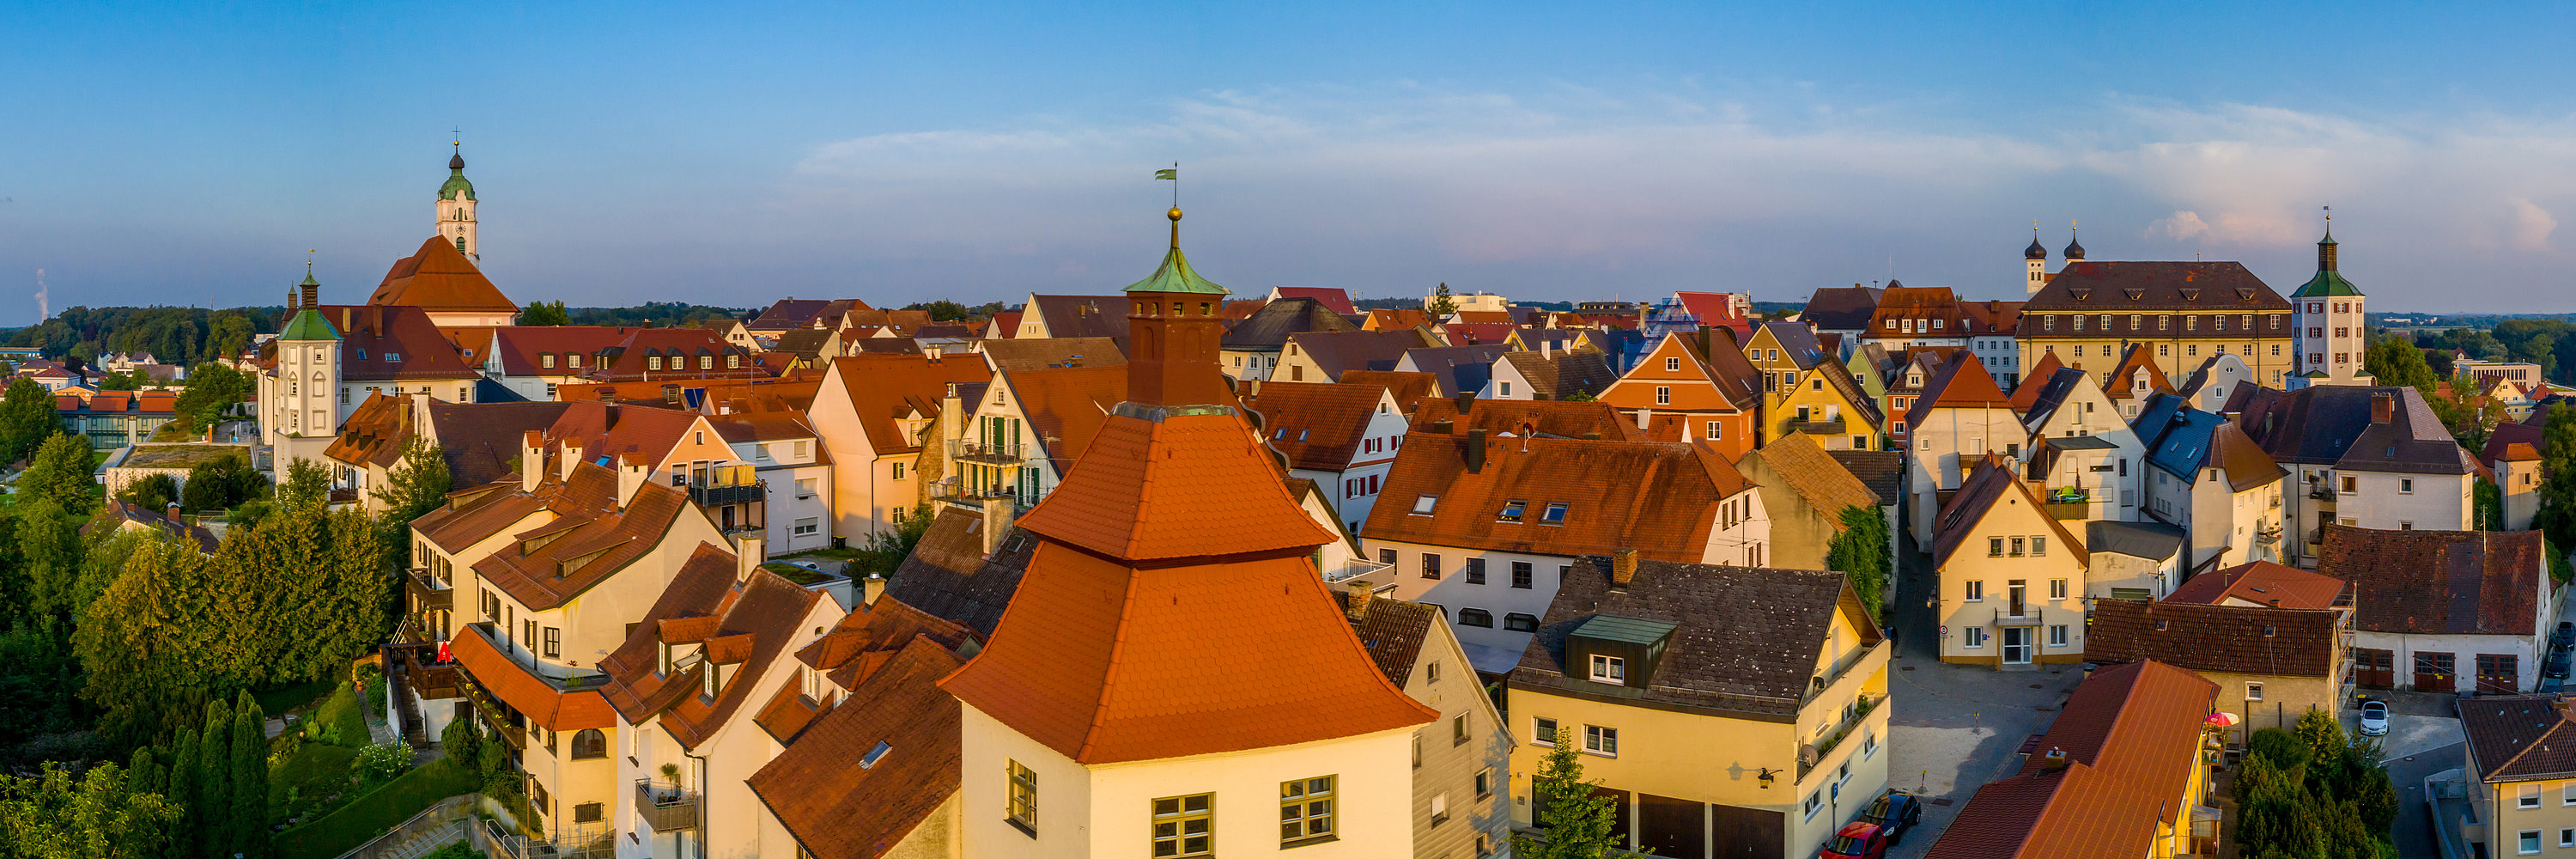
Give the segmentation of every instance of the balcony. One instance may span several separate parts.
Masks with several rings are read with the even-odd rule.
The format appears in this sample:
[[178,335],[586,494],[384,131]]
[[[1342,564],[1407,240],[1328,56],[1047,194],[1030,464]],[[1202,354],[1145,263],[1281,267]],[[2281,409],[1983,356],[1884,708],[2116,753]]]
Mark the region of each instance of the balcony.
[[699,796],[675,784],[642,779],[635,783],[637,812],[656,833],[667,833],[695,829],[698,824]]
[[449,582],[442,580],[422,566],[407,570],[405,589],[414,613],[452,609],[453,589]]
[[1017,465],[1026,460],[1025,447],[1017,442],[997,443],[968,439],[953,439],[948,442],[948,453],[952,460],[998,465]]
[[2329,507],[2337,501],[2337,495],[2332,488],[2321,484],[2307,492],[2307,498],[2327,504]]
[[765,503],[765,485],[755,480],[747,483],[720,484],[714,481],[693,481],[686,486],[693,501],[703,507],[711,508],[743,504]]
[[2036,627],[2042,624],[2042,615],[2038,606],[2025,603],[2018,603],[1998,607],[1992,624],[1998,627]]
[[1815,743],[1802,746],[1799,757],[1798,778],[1802,780],[1828,755],[1845,740],[1886,700],[1886,695],[1871,696],[1864,694],[1856,698],[1841,720]]
[[1339,566],[1323,570],[1323,577],[1326,582],[1331,583],[1350,581],[1392,569],[1394,565],[1357,558],[1353,559]]
[[992,500],[1007,500],[1013,503],[1015,513],[1025,513],[1036,501],[1032,498],[1025,498],[1014,492],[986,490],[958,485],[954,476],[928,486],[930,500],[980,512],[985,502]]
[[1784,431],[1796,431],[1812,436],[1830,436],[1845,434],[1845,421],[1840,418],[1826,420],[1791,420],[1785,424]]

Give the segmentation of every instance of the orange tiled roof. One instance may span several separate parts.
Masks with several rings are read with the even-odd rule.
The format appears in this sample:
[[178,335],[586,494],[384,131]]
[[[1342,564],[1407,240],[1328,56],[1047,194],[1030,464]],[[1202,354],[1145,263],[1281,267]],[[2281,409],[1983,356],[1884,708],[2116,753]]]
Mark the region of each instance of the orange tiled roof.
[[979,356],[932,358],[920,355],[875,353],[832,360],[831,364],[875,450],[880,455],[918,449],[919,441],[908,436],[897,421],[906,409],[916,409],[927,415],[936,415],[948,384],[985,384],[992,377],[987,365]]
[[2116,400],[2133,398],[2132,379],[2137,371],[2143,369],[2149,374],[2149,393],[2172,393],[2174,389],[2158,364],[2154,362],[2145,344],[2133,344],[2127,351],[2108,377],[2111,381],[2103,386],[2107,397]]
[[1336,471],[1347,468],[1362,445],[1367,427],[1386,390],[1376,385],[1315,383],[1271,382],[1241,389],[1258,393],[1243,400],[1245,407],[1262,416],[1262,437],[1267,445],[1287,456],[1292,467]]
[[[747,785],[804,850],[819,859],[876,859],[885,855],[954,795],[960,785],[961,713],[957,700],[936,685],[960,664],[956,655],[926,638],[916,638],[890,654],[885,666],[842,704],[819,715],[783,751],[747,779]],[[858,763],[881,743],[888,750],[868,767]],[[781,695],[795,695],[792,683]]]
[[[780,661],[788,644],[822,595],[764,570],[755,570],[747,581],[735,582],[736,557],[711,545],[701,544],[625,642],[599,664],[610,676],[601,694],[628,723],[638,724],[658,718],[665,731],[687,748],[699,746],[751,700],[753,687]],[[705,662],[671,676],[660,669],[660,635],[677,618],[684,634],[694,634],[707,624],[695,617],[715,617],[718,634],[704,639]],[[703,692],[704,672],[727,666],[722,687],[711,698]]]
[[1010,386],[1029,422],[1029,429],[1044,441],[1046,453],[1057,462],[1060,472],[1087,448],[1107,415],[1108,410],[1127,398],[1128,368],[1119,366],[1050,368],[1003,372],[1003,377]]
[[[1482,467],[1469,470],[1470,435],[1409,432],[1362,533],[1364,537],[1422,544],[1566,556],[1603,554],[1630,547],[1651,559],[1700,562],[1723,501],[1754,487],[1714,450],[1696,444],[1569,439],[1488,437]],[[1501,521],[1500,514],[1513,499],[1527,503],[1520,522]],[[1544,511],[1554,502],[1568,505],[1561,524],[1544,524]],[[1429,515],[1411,513],[1422,495],[1435,499]],[[1602,480],[1600,475],[1622,475],[1620,480]]]
[[[2218,687],[2188,670],[2147,660],[2098,670],[2077,687],[2018,774],[1981,787],[1929,853],[1932,859],[2082,859],[2145,856],[2159,830],[2187,819],[2185,787],[2200,754],[2201,730]],[[2064,765],[2053,765],[2045,755],[2051,749],[2064,752]]]
[[1109,416],[1064,482],[1017,523],[1020,528],[1107,555],[1135,560],[1155,560],[1295,549],[1301,552],[1334,539],[1304,515],[1281,484],[1282,477],[1241,417],[1230,414],[1173,415],[1158,421],[1123,415]]
[[431,236],[414,255],[397,260],[367,302],[371,305],[414,306],[433,311],[459,311],[516,313],[520,308],[498,290],[456,246],[444,237]]
[[2166,596],[2165,601],[2220,605],[2233,598],[2256,604],[2299,609],[2330,609],[2351,585],[2343,580],[2266,561],[2256,561],[2194,576]]
[[[1935,408],[2012,408],[2012,400],[2004,394],[1979,362],[1965,356],[1953,356],[1927,382],[1922,392],[1905,416],[1911,426],[1920,426],[1927,422]],[[2044,377],[2028,376],[2033,380]]]
[[1432,373],[1385,370],[1351,370],[1344,373],[1338,381],[1345,384],[1382,386],[1393,396],[1398,406],[1410,413],[1425,398],[1436,393],[1438,376]]
[[1436,422],[1451,421],[1456,435],[1480,428],[1496,434],[1533,432],[1579,439],[1596,432],[1604,440],[1645,441],[1647,433],[1609,404],[1595,401],[1469,400],[1462,416],[1458,399],[1425,399],[1410,419],[1412,427],[1428,431]]
[[2022,381],[2012,394],[2010,400],[2016,413],[2027,413],[2036,403],[2051,376],[2064,365],[2058,361],[2055,352],[2044,352],[2040,359],[2024,372],[2021,377]]
[[551,731],[572,731],[614,727],[617,717],[598,690],[564,691],[532,673],[528,668],[497,649],[484,635],[482,624],[469,625],[453,642],[450,649],[458,663],[479,685],[535,723]]

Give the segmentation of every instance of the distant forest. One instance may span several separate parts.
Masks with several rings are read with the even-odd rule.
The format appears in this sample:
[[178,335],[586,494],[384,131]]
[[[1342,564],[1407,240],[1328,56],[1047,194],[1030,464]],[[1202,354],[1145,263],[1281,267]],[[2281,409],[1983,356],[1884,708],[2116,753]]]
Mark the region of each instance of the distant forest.
[[[74,306],[39,324],[7,332],[5,346],[39,348],[50,358],[76,356],[88,361],[112,353],[148,352],[165,363],[193,365],[215,357],[236,354],[247,349],[255,335],[277,332],[285,320],[283,306],[214,309],[179,307],[91,307]],[[665,326],[718,318],[746,318],[751,311],[673,302],[659,302],[621,308],[566,308],[571,325]]]

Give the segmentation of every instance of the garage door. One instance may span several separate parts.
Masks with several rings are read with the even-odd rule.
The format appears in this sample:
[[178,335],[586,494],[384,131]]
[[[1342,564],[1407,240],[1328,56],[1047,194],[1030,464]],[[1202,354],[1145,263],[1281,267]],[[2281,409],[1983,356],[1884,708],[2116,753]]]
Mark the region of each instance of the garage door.
[[1638,797],[1638,822],[1640,846],[1651,849],[1655,856],[1683,859],[1706,859],[1705,806],[1699,802],[1640,793]]
[[1780,857],[1784,851],[1784,816],[1781,812],[1719,805],[1714,805],[1714,833],[1718,859],[1733,859],[1737,857]]

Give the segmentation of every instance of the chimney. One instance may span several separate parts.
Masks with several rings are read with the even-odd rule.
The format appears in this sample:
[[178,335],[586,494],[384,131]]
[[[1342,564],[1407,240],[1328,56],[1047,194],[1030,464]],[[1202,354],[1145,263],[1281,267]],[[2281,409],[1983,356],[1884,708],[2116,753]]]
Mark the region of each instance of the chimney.
[[165,518],[175,523],[182,522],[182,517],[181,506],[177,501],[173,501],[166,505],[165,514]]
[[617,400],[616,390],[612,387],[602,387],[597,390],[598,401],[604,404],[614,404]]
[[318,284],[305,284],[300,287],[301,305],[308,308],[318,306]]
[[737,578],[738,582],[747,581],[765,560],[765,539],[756,532],[745,532],[736,539],[738,565]]
[[1637,413],[1636,425],[1639,430],[1646,430],[1650,428],[1653,414],[1652,408],[1640,408]]
[[1375,598],[1374,590],[1363,583],[1363,586],[1350,588],[1346,593],[1345,604],[1347,617],[1354,622],[1364,619],[1372,602]]
[[1453,434],[1455,430],[1455,422],[1450,420],[1440,420],[1432,423],[1430,428],[1432,432],[1439,434],[1446,435]]
[[862,581],[862,604],[872,606],[884,593],[887,581],[881,573],[871,573]]
[[2043,771],[2060,771],[2066,769],[2069,761],[2067,755],[2061,748],[2051,747],[2043,756]]
[[586,450],[581,441],[577,439],[568,439],[561,446],[561,460],[559,464],[559,479],[569,481],[577,465],[584,460]]
[[629,452],[619,456],[617,462],[617,507],[623,511],[633,500],[640,489],[647,481],[651,467],[649,460],[640,453]]
[[1247,386],[1248,390],[1248,396],[1251,398],[1259,398],[1262,384],[1262,379],[1255,378],[1249,381]]
[[1462,417],[1470,412],[1475,396],[1473,391],[1460,391],[1455,396],[1457,411]]
[[2395,396],[2392,392],[2375,392],[2372,396],[2372,405],[2371,420],[2373,424],[2383,424],[2390,423],[2393,419],[2394,402]]
[[1635,576],[1638,563],[1637,550],[1633,548],[1623,548],[1613,551],[1611,559],[1611,574],[1612,586],[1614,590],[1624,591]]
[[1469,429],[1466,454],[1466,467],[1470,474],[1480,473],[1485,463],[1487,454],[1486,443],[1487,433],[1483,428]]
[[533,492],[541,482],[544,469],[544,444],[542,434],[534,429],[524,432],[520,462],[520,483],[523,492]]
[[[351,308],[343,306],[340,316],[339,330],[345,337],[350,330],[351,314]],[[308,296],[308,306],[312,306],[310,303]]]
[[999,497],[982,499],[982,548],[984,556],[989,557],[998,549],[1003,535],[1015,522],[1016,504],[1013,498]]

